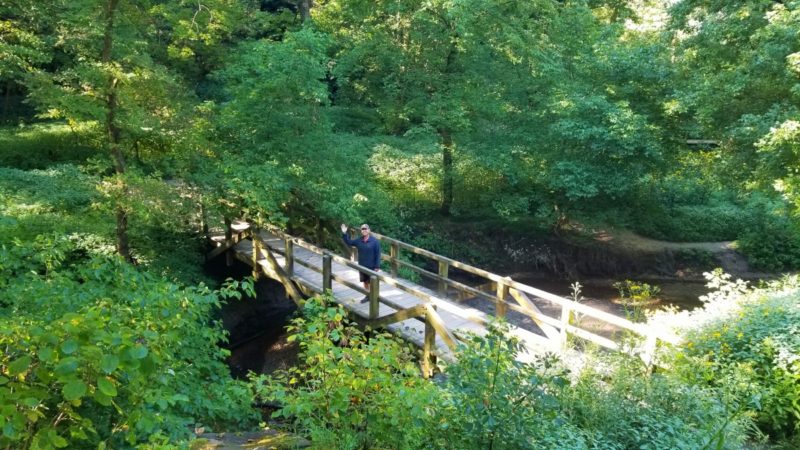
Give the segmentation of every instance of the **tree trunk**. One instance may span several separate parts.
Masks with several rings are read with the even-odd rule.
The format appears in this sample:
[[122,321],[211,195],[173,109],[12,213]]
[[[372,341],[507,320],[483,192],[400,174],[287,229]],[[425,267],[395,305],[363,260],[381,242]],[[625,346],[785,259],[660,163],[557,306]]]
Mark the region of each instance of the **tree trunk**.
[[298,7],[302,20],[304,23],[310,19],[310,11],[313,6],[313,0],[300,0]]
[[[442,150],[442,191],[441,214],[448,217],[451,213],[451,207],[453,200],[453,191],[454,175],[453,171],[454,145],[452,137],[452,129],[446,126],[440,126],[437,131],[440,137]],[[444,74],[449,79],[453,69],[457,52],[457,48],[455,44],[458,38],[458,34],[450,26],[452,31],[450,47],[445,60]]]
[[8,115],[10,107],[10,100],[12,85],[12,81],[8,80],[6,84],[6,89],[5,89],[3,106],[2,117],[0,120],[0,123],[5,123],[8,119]]
[[453,182],[454,178],[453,169],[453,159],[454,145],[451,133],[447,130],[439,129],[438,132],[441,139],[442,157],[442,188],[441,213],[446,216],[450,216],[450,211],[453,199]]
[[[117,179],[119,199],[127,197],[128,189],[124,179],[125,169],[125,160],[120,143],[121,139],[121,130],[116,124],[115,118],[118,108],[116,88],[119,80],[111,74],[108,81],[108,88],[106,96],[106,121],[105,125],[109,148],[114,164]],[[118,198],[116,210],[116,231],[117,253],[129,262],[134,262],[130,252],[128,232],[128,213]],[[101,61],[105,64],[111,63],[113,43],[113,33],[115,14],[120,0],[108,0],[106,4],[105,18],[106,22],[103,40],[102,57]]]

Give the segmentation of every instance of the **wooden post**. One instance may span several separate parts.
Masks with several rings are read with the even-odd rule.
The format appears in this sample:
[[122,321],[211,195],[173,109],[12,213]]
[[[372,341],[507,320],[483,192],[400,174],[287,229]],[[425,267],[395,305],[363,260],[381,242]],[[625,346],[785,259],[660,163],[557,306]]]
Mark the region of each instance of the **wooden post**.
[[294,269],[294,243],[292,237],[285,237],[285,271],[290,278],[294,275],[293,267]]
[[496,299],[496,317],[505,317],[507,310],[507,306],[505,300],[508,295],[509,291],[509,285],[505,282],[497,282]]
[[[232,244],[232,233],[231,220],[227,216],[224,220],[225,224],[225,244],[229,249]],[[233,264],[233,255],[232,250],[228,249],[225,253],[226,253],[226,266],[231,267]]]
[[[438,273],[441,278],[447,279],[449,270],[449,264],[443,261],[439,261],[439,268]],[[446,294],[448,285],[446,281],[440,280],[438,283],[438,290],[439,294]]]
[[432,375],[434,362],[433,350],[435,345],[435,336],[436,338],[435,330],[429,317],[426,314],[425,319],[425,330],[423,348],[423,353],[421,363],[421,369],[423,378],[428,378]]
[[261,270],[258,261],[261,249],[261,243],[257,236],[258,236],[257,230],[251,237],[253,245],[252,252],[252,262],[253,268],[252,275],[255,281],[259,280]]
[[369,296],[369,318],[373,320],[378,318],[379,310],[379,281],[376,275],[370,275]]
[[562,305],[561,317],[560,342],[560,347],[562,350],[566,350],[568,345],[568,335],[567,326],[569,325],[571,313],[571,308],[566,304]]
[[332,290],[332,257],[329,253],[325,252],[323,255],[323,260],[322,285],[323,291]]
[[396,242],[392,242],[390,248],[390,259],[391,275],[396,278],[398,275],[398,271],[399,265],[398,261],[400,254],[399,250],[399,246]]

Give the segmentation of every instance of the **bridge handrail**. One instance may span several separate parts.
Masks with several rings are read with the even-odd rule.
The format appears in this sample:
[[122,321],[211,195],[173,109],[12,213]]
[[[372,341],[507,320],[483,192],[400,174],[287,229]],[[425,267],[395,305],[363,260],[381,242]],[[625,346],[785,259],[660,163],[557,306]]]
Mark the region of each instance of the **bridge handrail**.
[[[376,286],[376,291],[374,295],[357,287],[357,291],[368,293],[372,304],[373,295],[376,301],[396,309],[402,307],[380,296],[377,287],[380,281],[386,283],[415,296],[428,306],[425,316],[426,322],[430,322],[436,333],[449,348],[455,349],[457,339],[444,325],[435,308],[440,305],[448,305],[447,301],[405,284],[393,277],[369,269],[299,238],[290,235],[272,226],[266,227],[272,233],[295,245],[299,246],[319,255],[323,256],[323,286],[330,286],[330,279],[335,277],[329,267],[325,269],[324,265],[334,261],[353,269],[369,275],[377,283],[371,283],[371,286]],[[370,305],[370,319],[377,320],[377,306]],[[250,231],[250,237],[264,242],[257,234]],[[326,272],[329,279],[324,280]],[[287,257],[286,264],[290,264]]]
[[[629,330],[646,337],[654,336],[661,340],[671,343],[677,342],[675,336],[661,332],[648,325],[634,322],[563,297],[550,293],[502,276],[421,248],[400,240],[383,235],[373,231],[372,234],[391,245],[448,265],[516,290],[548,301],[561,307],[563,316],[565,309],[595,318],[623,329]],[[468,292],[490,298],[497,302],[505,303],[507,307],[522,312],[518,307],[506,299],[470,287],[446,277],[447,272],[437,275],[408,263],[399,260],[399,252],[392,252],[389,258],[397,258],[400,265],[409,266],[416,271],[432,275],[432,278],[445,282],[455,287],[463,290],[463,286],[470,288]],[[585,330],[580,330],[602,339],[606,339]]]

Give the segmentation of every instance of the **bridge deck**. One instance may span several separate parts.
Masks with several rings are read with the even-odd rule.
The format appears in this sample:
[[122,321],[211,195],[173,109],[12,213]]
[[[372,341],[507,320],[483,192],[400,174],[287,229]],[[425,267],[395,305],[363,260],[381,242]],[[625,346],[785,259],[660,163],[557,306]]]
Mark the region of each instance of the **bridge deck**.
[[[432,298],[431,302],[448,329],[458,337],[470,332],[480,335],[487,333],[484,323],[490,318],[484,312],[458,303],[454,300],[443,298],[433,290],[404,279],[398,279],[400,284],[425,292]],[[294,266],[292,280],[310,291],[322,293],[322,256],[296,245],[293,250]],[[331,289],[335,301],[351,312],[362,318],[369,318],[369,303],[361,301],[366,295],[333,279]],[[529,351],[520,358],[528,361],[537,353],[552,349],[552,344],[545,337],[524,329],[512,326],[511,334],[519,338]],[[425,331],[425,322],[411,318],[385,327],[410,342],[422,347]],[[393,286],[381,283],[379,297],[404,308],[424,304],[425,300]],[[260,231],[261,238],[270,248],[281,266],[285,266],[285,243],[283,239],[265,231]],[[331,266],[333,274],[353,284],[360,284],[358,271],[334,261]],[[233,247],[236,258],[252,266],[253,256],[253,244],[251,240],[242,240]],[[445,359],[452,359],[452,352],[438,335],[435,342],[435,353]],[[379,303],[379,317],[394,313],[397,309],[384,303]],[[259,258],[257,263],[267,268],[270,263],[264,258]],[[224,236],[214,236],[213,240],[219,243],[224,241]]]

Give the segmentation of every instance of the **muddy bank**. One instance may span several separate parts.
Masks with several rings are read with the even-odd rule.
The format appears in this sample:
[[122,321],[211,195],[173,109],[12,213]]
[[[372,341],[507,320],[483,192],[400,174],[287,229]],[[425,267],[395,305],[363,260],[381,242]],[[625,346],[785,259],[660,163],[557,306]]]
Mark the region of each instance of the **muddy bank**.
[[737,252],[734,244],[730,242],[677,243],[649,239],[624,230],[574,231],[561,236],[526,233],[519,230],[483,230],[478,226],[462,226],[458,227],[444,227],[436,232],[445,241],[461,243],[455,250],[469,248],[468,252],[454,257],[498,273],[558,278],[566,280],[589,279],[636,279],[690,281],[704,281],[702,273],[718,267],[735,277],[750,279],[770,277],[770,274],[753,272],[742,254]]

